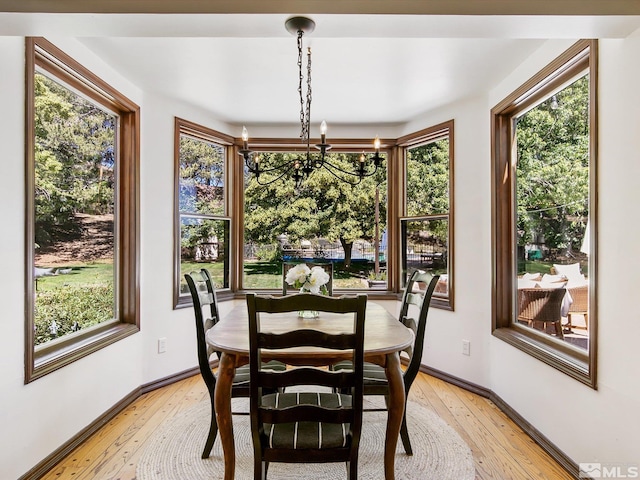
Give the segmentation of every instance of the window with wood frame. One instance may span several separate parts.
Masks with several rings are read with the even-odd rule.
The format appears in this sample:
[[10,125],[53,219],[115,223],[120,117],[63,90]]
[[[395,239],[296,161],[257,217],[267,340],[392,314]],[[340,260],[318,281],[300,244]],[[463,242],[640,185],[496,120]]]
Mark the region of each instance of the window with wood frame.
[[262,147],[255,154],[266,173],[261,174],[259,180],[245,169],[244,176],[244,229],[242,288],[246,290],[259,289],[283,289],[283,263],[332,263],[333,290],[356,290],[377,291],[378,295],[388,292],[387,269],[387,152],[383,151],[384,165],[372,175],[359,179],[357,175],[343,173],[353,171],[370,151],[373,145],[360,146],[360,141],[338,140],[326,157],[327,161],[344,171],[327,167],[317,168],[298,186],[287,174],[281,178],[268,170],[274,166],[294,162],[305,154],[278,144],[274,139],[273,144]]
[[138,219],[139,107],[44,38],[26,38],[26,263],[25,384],[139,330],[139,223]]
[[493,335],[594,388],[596,384],[597,325],[595,296],[597,281],[596,217],[597,89],[597,42],[582,39],[492,109],[493,235],[495,286],[493,294]]
[[427,270],[440,275],[440,280],[432,298],[432,306],[454,310],[453,253],[453,182],[454,122],[452,120],[403,137],[397,141],[404,151],[404,185],[405,191],[404,214],[400,220],[402,286],[403,287],[414,269]]
[[233,138],[218,132],[182,119],[175,118],[175,191],[176,233],[174,306],[192,303],[184,274],[204,268],[209,270],[217,290],[229,289],[230,258],[229,245],[231,220],[227,215],[228,208],[228,176],[227,161]]

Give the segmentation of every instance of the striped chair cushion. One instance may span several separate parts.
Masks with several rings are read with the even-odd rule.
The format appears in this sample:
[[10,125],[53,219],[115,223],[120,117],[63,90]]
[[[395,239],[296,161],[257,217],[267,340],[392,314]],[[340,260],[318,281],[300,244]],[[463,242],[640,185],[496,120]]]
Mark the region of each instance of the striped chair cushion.
[[[385,385],[387,382],[385,371],[382,367],[376,364],[365,362],[364,365],[364,386],[371,385]],[[344,369],[351,370],[352,368],[352,362],[347,360],[335,364],[331,367],[336,371]]]
[[[235,374],[233,381],[233,386],[244,385],[249,385],[250,377],[250,368],[248,364],[242,366],[237,368]],[[286,365],[278,361],[273,360],[263,364],[263,368],[278,371],[283,371],[286,369]]]
[[[317,449],[343,447],[348,445],[349,424],[335,424],[315,422],[296,422],[270,425],[265,423],[263,441],[272,448]],[[329,393],[303,392],[293,392],[289,393],[277,393],[263,396],[263,406],[268,406],[279,408],[302,404],[320,405],[326,407],[351,406],[351,397],[347,395]]]

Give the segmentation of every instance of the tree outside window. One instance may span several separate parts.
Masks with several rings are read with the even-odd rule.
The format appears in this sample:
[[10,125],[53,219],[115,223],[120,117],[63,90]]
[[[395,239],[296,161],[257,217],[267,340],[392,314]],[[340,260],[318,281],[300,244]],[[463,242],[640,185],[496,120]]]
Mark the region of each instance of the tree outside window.
[[[284,178],[266,186],[259,185],[254,176],[246,173],[244,199],[244,288],[282,288],[281,265],[283,261],[318,261],[334,263],[334,289],[368,289],[378,267],[377,277],[383,280],[386,263],[386,251],[385,234],[387,221],[386,210],[387,185],[385,168],[354,186],[338,179],[324,168],[318,168],[296,189],[293,180]],[[329,152],[329,161],[351,172],[360,160],[360,152]],[[290,152],[265,152],[259,152],[260,164],[265,170],[298,154]],[[266,183],[269,179],[268,172],[260,175],[260,182]],[[337,173],[353,183],[358,178]]]

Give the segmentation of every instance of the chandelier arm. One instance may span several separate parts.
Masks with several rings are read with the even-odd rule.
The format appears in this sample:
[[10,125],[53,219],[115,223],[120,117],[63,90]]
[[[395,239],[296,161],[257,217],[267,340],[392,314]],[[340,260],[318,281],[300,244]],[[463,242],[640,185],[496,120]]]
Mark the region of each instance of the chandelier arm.
[[[254,176],[255,179],[257,184],[261,186],[266,186],[276,182],[283,178],[283,177],[289,173],[289,171],[285,170],[278,176],[266,182],[261,181],[259,177]],[[264,171],[260,172],[264,174]]]
[[347,171],[338,166],[333,164],[325,159],[323,162],[323,166],[329,165],[332,168],[344,174],[362,178],[374,176],[378,169],[378,166],[375,166],[373,172],[360,174],[358,171]]
[[[345,171],[338,167],[337,167],[326,161],[322,166],[332,175],[339,180],[352,186],[355,186],[361,183],[362,179],[356,174],[351,173]],[[352,175],[357,177],[357,181],[353,182],[335,173],[333,169],[335,169],[340,172],[345,174]]]
[[284,162],[275,166],[267,168],[260,170],[260,173],[268,173],[279,170],[284,169],[286,169],[284,173],[286,174],[292,164],[293,165],[298,160],[296,159],[292,160],[290,160],[286,162]]

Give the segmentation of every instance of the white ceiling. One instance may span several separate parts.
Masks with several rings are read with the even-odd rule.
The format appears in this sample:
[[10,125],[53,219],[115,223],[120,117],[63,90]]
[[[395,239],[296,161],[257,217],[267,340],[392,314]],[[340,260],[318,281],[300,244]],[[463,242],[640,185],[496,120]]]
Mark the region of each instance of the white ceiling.
[[[305,37],[305,45],[312,48],[313,124],[325,119],[330,124],[402,124],[429,110],[485,92],[495,85],[547,39],[620,38],[630,35],[640,27],[640,16],[521,16],[339,15],[310,15],[317,24],[314,32]],[[140,87],[208,110],[220,120],[237,125],[295,124],[299,117],[296,39],[284,29],[284,22],[291,15],[277,14],[136,15],[116,14],[36,14],[0,13],[0,35],[75,36],[121,74]]]

